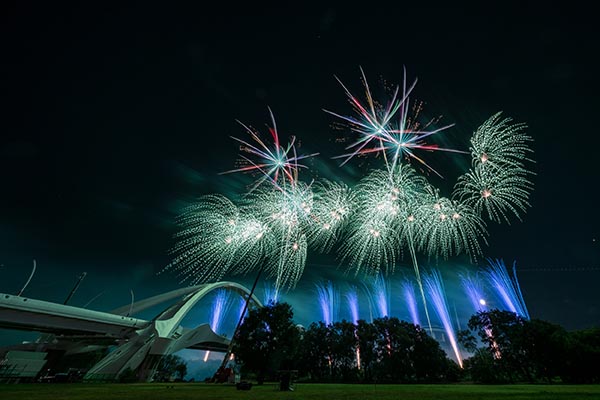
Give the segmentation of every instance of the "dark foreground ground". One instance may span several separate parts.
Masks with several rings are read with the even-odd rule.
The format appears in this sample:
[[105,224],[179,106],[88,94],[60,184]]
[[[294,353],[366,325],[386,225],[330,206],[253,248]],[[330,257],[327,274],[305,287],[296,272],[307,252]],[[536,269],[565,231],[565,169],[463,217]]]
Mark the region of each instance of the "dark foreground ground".
[[131,399],[151,400],[190,399],[200,400],[221,399],[315,399],[336,400],[399,399],[406,400],[417,399],[421,400],[436,399],[452,400],[473,399],[491,400],[502,399],[512,400],[527,399],[600,399],[600,385],[506,385],[498,386],[458,384],[454,385],[372,385],[310,384],[296,384],[293,392],[279,392],[275,384],[267,384],[260,386],[254,386],[248,391],[239,391],[232,385],[194,383],[165,384],[154,383],[150,384],[24,384],[0,385],[0,400],[57,400],[66,399],[73,400],[96,399],[126,400]]

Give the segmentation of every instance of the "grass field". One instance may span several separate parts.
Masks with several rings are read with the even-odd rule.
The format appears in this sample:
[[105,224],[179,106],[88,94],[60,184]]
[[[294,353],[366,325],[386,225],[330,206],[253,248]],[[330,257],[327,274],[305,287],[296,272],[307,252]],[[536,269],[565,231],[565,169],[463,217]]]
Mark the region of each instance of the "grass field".
[[553,399],[600,399],[600,385],[504,385],[500,386],[459,384],[455,385],[372,385],[310,384],[296,384],[294,392],[281,392],[276,390],[276,384],[267,384],[253,387],[248,391],[239,391],[232,385],[226,385],[195,383],[164,384],[155,383],[151,384],[26,384],[0,385],[0,400],[81,400],[96,399],[127,400],[131,399],[142,400],[181,400],[190,399],[201,400],[224,399],[278,399],[366,400],[371,399],[418,400],[441,399],[447,400],[478,399],[486,400],[507,399],[513,400],[528,399],[548,400]]

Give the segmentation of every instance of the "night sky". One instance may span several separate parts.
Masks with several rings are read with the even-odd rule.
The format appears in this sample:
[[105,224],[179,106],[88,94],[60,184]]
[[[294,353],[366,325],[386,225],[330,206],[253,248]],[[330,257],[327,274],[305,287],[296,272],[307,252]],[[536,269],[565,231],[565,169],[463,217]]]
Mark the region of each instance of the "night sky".
[[[270,6],[217,4],[215,9],[153,5],[143,2],[113,8],[102,3],[69,6],[21,1],[1,12],[1,94],[3,98],[0,143],[0,292],[15,293],[24,285],[35,258],[39,268],[25,295],[62,303],[82,271],[88,273],[70,304],[81,306],[103,291],[91,308],[107,310],[129,303],[131,288],[138,299],[180,287],[174,274],[156,275],[170,260],[175,215],[191,200],[204,193],[242,194],[251,176],[218,174],[233,167],[239,148],[229,136],[246,137],[236,118],[263,131],[269,120],[267,106],[273,110],[282,138],[297,135],[303,153],[319,152],[304,179],[324,177],[352,182],[362,173],[357,162],[343,167],[330,158],[343,152],[341,145],[334,142],[333,119],[323,108],[349,114],[350,108],[334,75],[360,94],[360,66],[374,87],[383,79],[400,84],[405,66],[409,80],[419,78],[414,95],[425,103],[426,111],[456,125],[443,136],[455,148],[468,150],[470,135],[477,126],[497,111],[527,124],[536,158],[532,207],[521,222],[487,225],[491,235],[483,255],[517,263],[518,276],[531,315],[575,329],[600,325],[600,240],[598,208],[598,41],[600,37],[592,10],[484,2],[485,8],[466,8],[408,5],[303,8],[296,5]],[[299,315],[317,280],[341,275],[334,258],[309,253],[305,277],[288,298],[295,298]],[[448,190],[469,163],[467,155],[425,155],[443,168],[444,180],[430,176],[430,182]],[[449,277],[466,261],[458,256],[441,267]],[[253,276],[230,278],[249,283]]]

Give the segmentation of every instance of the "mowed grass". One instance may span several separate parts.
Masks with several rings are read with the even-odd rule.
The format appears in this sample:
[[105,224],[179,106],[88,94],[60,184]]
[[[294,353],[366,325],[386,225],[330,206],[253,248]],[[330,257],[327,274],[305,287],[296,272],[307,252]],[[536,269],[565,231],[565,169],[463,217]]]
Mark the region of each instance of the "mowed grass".
[[0,384],[0,400],[82,400],[97,399],[126,400],[133,399],[140,400],[231,399],[250,399],[254,400],[269,399],[314,399],[337,400],[397,399],[407,400],[416,399],[420,400],[439,399],[449,400],[476,399],[488,400],[505,399],[515,400],[522,399],[600,399],[600,385],[471,385],[467,384],[445,385],[381,385],[367,384],[363,385],[323,384],[296,384],[294,392],[279,392],[275,384],[253,385],[250,391],[239,391],[232,385],[192,383],[164,384],[154,383],[148,384]]

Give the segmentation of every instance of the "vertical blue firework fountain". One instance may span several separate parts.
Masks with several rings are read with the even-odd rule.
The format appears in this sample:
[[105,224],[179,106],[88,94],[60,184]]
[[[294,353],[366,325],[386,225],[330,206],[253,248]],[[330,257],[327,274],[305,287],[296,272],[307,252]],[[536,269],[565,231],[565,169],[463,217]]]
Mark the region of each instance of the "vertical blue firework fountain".
[[323,322],[327,325],[331,324],[337,320],[337,315],[339,299],[339,293],[330,280],[324,284],[316,284],[319,304],[321,309]]
[[[227,290],[223,289],[215,290],[215,296],[212,304],[210,320],[210,327],[216,334],[220,328],[223,321],[224,316],[227,312],[231,305],[230,301],[230,294]],[[210,351],[206,351],[204,359],[205,363],[207,361],[210,353]]]
[[402,293],[408,309],[411,318],[411,322],[415,325],[419,325],[420,327],[420,322],[417,305],[414,286],[412,282],[408,279],[403,279],[401,286]]
[[436,270],[432,270],[431,272],[425,274],[424,283],[431,300],[431,301],[442,324],[455,355],[457,361],[460,367],[463,368],[462,358],[458,346],[454,329],[451,322],[450,316],[443,283],[440,273]]
[[263,303],[265,305],[273,303],[274,304],[279,302],[279,297],[280,293],[278,289],[274,284],[270,284],[266,282],[265,282],[264,286]]
[[525,304],[516,274],[516,261],[513,263],[512,276],[510,276],[502,259],[488,259],[489,266],[485,273],[491,287],[495,290],[507,309],[526,319],[530,319],[529,313]]
[[365,288],[368,294],[370,306],[376,309],[379,318],[388,317],[389,315],[389,285],[381,273],[376,276],[376,277],[370,285],[365,284]]
[[487,309],[487,301],[485,297],[484,290],[484,285],[479,275],[466,274],[460,276],[461,283],[464,291],[470,301],[473,308],[475,312],[484,311]]
[[359,311],[358,300],[357,289],[352,286],[347,293],[345,297],[346,297],[347,302],[350,312],[352,320],[352,323],[356,325],[359,318]]
[[248,310],[246,308],[246,300],[244,297],[240,297],[239,304],[238,312],[237,317],[237,321],[243,320],[247,315],[248,314]]

